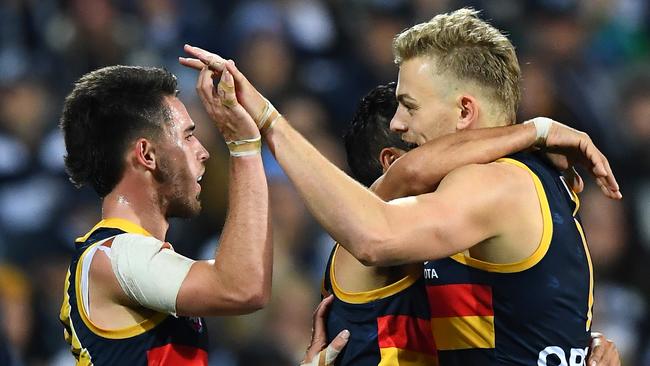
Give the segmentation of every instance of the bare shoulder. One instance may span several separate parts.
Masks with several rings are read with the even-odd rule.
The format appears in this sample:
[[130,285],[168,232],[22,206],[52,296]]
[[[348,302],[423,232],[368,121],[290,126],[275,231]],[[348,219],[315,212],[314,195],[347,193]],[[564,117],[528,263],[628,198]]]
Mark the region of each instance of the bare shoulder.
[[452,187],[461,187],[475,193],[492,194],[509,193],[530,183],[530,175],[523,169],[511,164],[507,164],[499,162],[495,162],[487,164],[471,164],[456,169],[449,173],[441,182],[440,189],[449,189]]
[[494,162],[487,164],[473,164],[461,167],[453,171],[444,178],[438,190],[443,194],[452,196],[458,204],[475,213],[486,224],[499,226],[499,222],[517,223],[517,215],[527,212],[531,204],[537,205],[535,186],[529,172],[515,165],[499,162]]

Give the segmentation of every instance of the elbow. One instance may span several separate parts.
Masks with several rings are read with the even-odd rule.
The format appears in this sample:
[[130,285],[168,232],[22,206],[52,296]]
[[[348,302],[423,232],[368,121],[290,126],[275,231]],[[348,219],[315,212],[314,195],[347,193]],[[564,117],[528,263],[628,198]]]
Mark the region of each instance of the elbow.
[[260,273],[260,275],[255,277],[257,280],[249,284],[241,293],[239,299],[240,306],[249,313],[261,310],[269,304],[271,297],[271,274],[265,275],[264,273]]
[[244,291],[240,291],[232,296],[231,301],[232,307],[235,311],[235,313],[241,315],[253,313],[266,307],[270,300],[270,290],[267,291],[262,289],[249,289]]
[[363,241],[364,245],[355,257],[365,266],[372,267],[380,267],[393,265],[395,261],[394,255],[392,255],[390,238],[385,234],[379,234],[368,237]]
[[250,294],[246,298],[242,299],[241,304],[242,309],[247,311],[249,313],[255,312],[262,309],[266,307],[270,301],[270,290],[268,291],[260,290],[262,291],[257,291]]

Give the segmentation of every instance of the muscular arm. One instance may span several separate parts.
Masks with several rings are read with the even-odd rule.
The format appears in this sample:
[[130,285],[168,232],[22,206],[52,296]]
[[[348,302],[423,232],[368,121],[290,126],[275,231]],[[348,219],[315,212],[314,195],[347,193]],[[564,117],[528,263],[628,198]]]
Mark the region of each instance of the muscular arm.
[[[477,218],[475,212],[495,201],[495,194],[483,195],[477,189],[485,189],[494,185],[479,186],[468,197],[466,184],[457,184],[465,179],[472,182],[486,177],[465,176],[447,180],[451,182],[435,193],[402,199],[387,203],[366,189],[329,162],[294,129],[284,119],[280,119],[276,125],[266,136],[269,147],[305,201],[307,206],[318,221],[332,236],[356,258],[366,265],[393,265],[443,257],[462,251],[492,235]],[[450,235],[454,230],[462,228],[462,235]]]
[[[261,154],[257,154],[230,158],[229,210],[214,260],[197,262],[193,265],[183,283],[177,298],[177,310],[180,314],[211,315],[244,314],[257,310],[265,305],[270,297],[272,269],[272,241],[268,202],[268,189],[262,162]],[[242,140],[248,138],[259,136],[256,125],[240,105],[236,103],[232,77],[225,72],[221,77],[220,88],[224,82],[224,94],[215,92],[211,71],[206,69],[201,72],[197,85],[197,90],[206,109],[218,126],[226,141]],[[228,107],[221,99],[234,100],[234,104]]]
[[229,200],[229,211],[214,260],[197,262],[193,265],[180,290],[177,300],[177,309],[179,314],[212,315],[245,314],[259,309],[267,303],[270,296],[272,268],[272,243],[270,222],[268,212],[268,193],[261,156],[255,155],[244,157],[232,158],[230,165]]
[[386,200],[402,197],[421,194],[434,191],[442,179],[451,171],[462,166],[475,163],[488,163],[510,154],[521,151],[530,147],[534,144],[536,137],[535,128],[532,124],[520,125],[463,131],[443,136],[428,142],[402,156],[393,163],[388,170],[373,186],[376,194]]
[[[268,146],[304,200],[308,208],[321,225],[356,258],[366,265],[389,265],[442,257],[461,251],[495,234],[478,228],[473,233],[459,225],[463,232],[458,241],[452,242],[445,229],[450,226],[451,218],[459,217],[473,225],[477,215],[467,209],[474,207],[480,211],[494,202],[500,202],[501,196],[480,191],[493,187],[483,184],[473,184],[478,190],[468,195],[468,191],[457,191],[453,184],[448,185],[450,192],[443,191],[399,200],[387,203],[345,174],[325,158],[283,118],[279,118],[276,124],[265,136]],[[266,102],[233,63],[198,48],[186,46],[184,50],[199,59],[180,59],[181,64],[194,68],[199,68],[206,64],[220,72],[226,68],[234,75],[238,98],[250,115],[259,115]],[[488,201],[478,206],[476,201],[463,200],[464,206],[454,202],[452,191],[459,196],[470,197],[475,194]],[[487,182],[480,174],[466,176],[467,182]],[[402,253],[409,248],[417,249],[407,256]],[[433,252],[420,253],[416,250],[428,248]]]

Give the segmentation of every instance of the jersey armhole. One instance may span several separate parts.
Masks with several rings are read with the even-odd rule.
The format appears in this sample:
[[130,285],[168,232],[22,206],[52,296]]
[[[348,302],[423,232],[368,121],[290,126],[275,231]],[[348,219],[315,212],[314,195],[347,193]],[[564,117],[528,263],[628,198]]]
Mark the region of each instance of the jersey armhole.
[[337,282],[335,274],[335,269],[336,255],[340,244],[336,244],[334,250],[330,266],[327,270],[329,271],[332,290],[335,296],[342,301],[351,304],[364,304],[394,295],[406,289],[415,283],[422,275],[422,270],[417,273],[419,274],[411,273],[399,280],[389,285],[368,291],[358,292],[347,292],[341,289]]
[[134,325],[115,329],[109,329],[103,328],[95,324],[90,320],[89,305],[89,279],[90,267],[94,256],[98,250],[106,251],[111,249],[101,244],[116,237],[111,237],[93,244],[86,249],[81,255],[77,264],[75,280],[75,288],[77,304],[77,309],[81,319],[86,327],[95,335],[110,339],[123,339],[133,337],[152,329],[164,320],[168,314],[160,313],[156,313]]
[[553,235],[553,225],[550,207],[546,193],[539,177],[525,164],[517,160],[510,158],[497,159],[497,162],[510,164],[526,170],[530,175],[533,181],[536,191],[542,215],[543,225],[542,235],[539,243],[535,251],[528,257],[520,261],[511,263],[497,263],[480,260],[468,256],[464,253],[458,253],[449,257],[457,262],[468,266],[489,272],[506,273],[512,273],[521,272],[531,268],[541,261],[548,251]]

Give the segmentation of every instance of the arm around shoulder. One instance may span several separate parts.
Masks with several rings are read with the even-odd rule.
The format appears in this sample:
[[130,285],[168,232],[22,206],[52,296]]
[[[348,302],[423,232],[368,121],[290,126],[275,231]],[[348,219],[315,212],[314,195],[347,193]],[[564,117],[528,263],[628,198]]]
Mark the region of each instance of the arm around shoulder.
[[362,262],[367,265],[380,266],[387,266],[424,261],[446,257],[466,250],[483,241],[499,235],[502,228],[502,221],[508,220],[513,214],[495,215],[495,212],[502,212],[510,201],[506,199],[510,180],[502,170],[495,166],[474,164],[462,167],[455,170],[444,178],[436,192],[393,200],[385,206],[388,225],[377,233],[376,238],[368,247],[367,258]]

